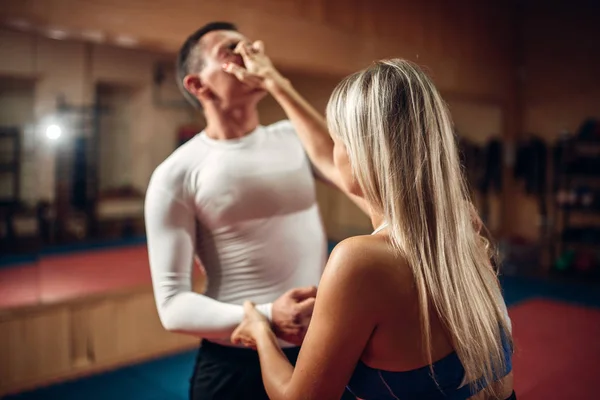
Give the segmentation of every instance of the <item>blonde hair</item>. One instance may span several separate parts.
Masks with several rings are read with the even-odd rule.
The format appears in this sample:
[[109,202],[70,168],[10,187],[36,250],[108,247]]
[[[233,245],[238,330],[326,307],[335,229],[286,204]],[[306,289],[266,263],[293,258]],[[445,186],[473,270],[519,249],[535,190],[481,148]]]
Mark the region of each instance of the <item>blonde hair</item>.
[[512,341],[496,272],[490,263],[489,252],[474,224],[469,192],[462,174],[456,140],[447,107],[429,77],[417,66],[405,60],[394,59],[381,61],[344,79],[335,89],[327,106],[328,127],[346,146],[354,175],[367,201],[381,210],[388,224],[393,245],[407,260],[412,270],[419,296],[421,322],[426,355],[431,366],[430,306],[436,312],[451,338],[453,346],[465,369],[465,380],[475,394],[485,384],[482,395],[497,397],[495,382],[506,368],[502,339],[503,334],[512,348]]

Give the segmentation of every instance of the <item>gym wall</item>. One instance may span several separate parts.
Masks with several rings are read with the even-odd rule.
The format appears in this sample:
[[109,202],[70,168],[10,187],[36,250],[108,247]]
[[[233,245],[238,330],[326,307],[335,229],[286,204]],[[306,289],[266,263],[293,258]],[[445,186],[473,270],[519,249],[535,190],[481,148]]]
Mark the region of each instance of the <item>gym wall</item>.
[[[522,133],[534,134],[545,139],[547,143],[553,143],[562,131],[576,133],[584,120],[590,117],[600,118],[600,48],[597,41],[600,36],[600,24],[598,24],[598,2],[586,0],[564,1],[550,1],[530,0],[524,3],[524,8],[520,14],[523,40],[519,45],[523,67],[518,71],[522,80],[522,98],[521,102],[522,116]],[[534,198],[525,195],[522,187],[518,187],[511,200],[515,213],[513,233],[533,240],[539,237],[538,217],[538,207]]]
[[[460,129],[475,135],[511,135],[511,124],[501,124],[501,131],[482,126],[481,100],[503,105],[511,101],[515,94],[512,70],[514,33],[511,28],[512,9],[506,5],[468,0],[448,4],[438,1],[417,2],[353,1],[296,0],[283,2],[263,1],[246,2],[232,1],[184,3],[175,8],[165,0],[151,0],[151,8],[146,1],[131,0],[126,7],[119,7],[119,19],[113,18],[115,9],[102,2],[48,1],[34,7],[25,2],[10,3],[3,11],[9,17],[21,17],[27,13],[44,14],[47,24],[78,30],[95,28],[107,32],[110,41],[116,33],[126,33],[138,39],[141,46],[171,52],[176,51],[182,39],[204,21],[224,19],[235,21],[249,37],[264,40],[275,63],[292,77],[298,90],[322,111],[333,86],[345,75],[364,67],[374,60],[389,57],[403,57],[419,63],[427,69],[447,98],[457,99],[462,106]],[[31,35],[4,31],[2,39],[9,46],[0,48],[0,59],[12,61],[0,62],[0,73],[26,73],[39,76],[35,99],[36,117],[54,109],[57,93],[64,93],[69,102],[83,104],[89,101],[98,82],[131,86],[135,88],[134,100],[137,118],[131,134],[132,164],[131,178],[135,187],[143,190],[154,167],[175,148],[174,128],[189,119],[184,112],[154,109],[150,101],[151,66],[155,53],[47,39],[34,40]],[[319,185],[318,195],[328,231],[334,239],[368,231],[371,224],[358,209],[335,191]],[[46,149],[38,157],[39,197],[52,199],[54,181],[51,152]],[[284,114],[272,103],[266,102],[260,110],[264,123],[281,118]],[[140,9],[152,9],[152,13],[135,13]],[[45,13],[39,8],[47,7],[53,11]]]
[[[303,35],[317,39],[307,47],[299,37],[297,48],[286,44],[287,36],[273,34],[281,29],[272,21],[264,22],[275,31],[270,32],[249,22],[243,27],[264,35],[268,48],[278,53],[280,63],[293,65],[297,70],[309,71],[289,75],[298,89],[320,110],[324,111],[331,90],[343,76],[367,65],[374,59],[389,57],[407,58],[425,67],[435,80],[449,104],[458,130],[468,138],[481,143],[492,137],[514,136],[514,126],[504,121],[511,110],[505,105],[513,100],[516,87],[511,72],[513,31],[509,22],[514,11],[507,6],[471,1],[456,2],[451,5],[440,2],[376,2],[353,1],[352,6],[340,1],[317,1],[291,2],[258,2],[252,5],[258,22],[262,13],[278,12],[278,18],[295,28],[300,23],[286,20],[292,16],[301,16],[300,20],[310,21],[313,25]],[[324,185],[318,185],[318,196],[328,233],[332,239],[341,239],[350,235],[368,233],[372,228],[369,219],[344,196]],[[502,209],[499,195],[491,195],[489,223],[492,230],[498,233],[502,228]],[[285,116],[273,101],[267,100],[261,108],[263,118],[276,120]],[[301,49],[302,64],[294,59],[296,49]],[[329,64],[321,71],[321,64],[325,59]],[[345,32],[341,38],[338,32]]]
[[[31,125],[34,120],[33,109],[34,109],[35,81],[31,78],[8,78],[0,76],[0,126],[24,126]],[[35,194],[35,188],[32,178],[35,174],[35,164],[30,162],[32,150],[31,136],[24,132],[21,132],[21,150],[22,158],[20,167],[19,178],[21,182],[21,198],[26,202],[31,203]],[[10,175],[0,174],[0,198],[6,198],[12,195],[12,180]],[[0,146],[10,146],[5,140]],[[15,146],[11,142],[10,147]]]
[[[31,124],[26,131],[24,154],[24,162],[31,164],[30,173],[23,177],[22,188],[23,200],[33,203],[39,200],[53,200],[55,195],[54,146],[43,135],[44,119],[56,111],[57,97],[63,94],[67,104],[75,106],[91,105],[98,87],[126,88],[131,94],[128,115],[121,118],[129,121],[127,128],[129,134],[118,139],[128,141],[130,163],[129,184],[144,194],[151,173],[158,163],[165,159],[176,146],[176,131],[179,126],[196,118],[187,110],[157,107],[152,100],[152,74],[155,61],[166,58],[164,54],[139,50],[124,49],[73,41],[54,40],[35,35],[0,29],[0,75],[7,80],[24,79],[32,81],[33,95],[29,102],[21,102],[23,109],[18,112],[22,115],[34,115],[26,121]],[[119,154],[107,149],[101,164],[113,163]],[[37,131],[33,129],[35,120],[39,122]],[[114,171],[109,179],[119,179]],[[112,100],[111,106],[119,105]],[[116,164],[121,165],[121,160],[117,160]]]
[[[456,99],[451,97],[446,99],[456,130],[462,138],[483,148],[492,140],[501,139],[503,134],[505,113],[501,103],[495,102],[471,101]],[[496,237],[502,227],[502,197],[500,192],[489,190],[487,194],[480,191],[471,182],[471,190],[474,203],[485,221],[487,227]]]
[[134,171],[136,160],[132,156],[134,139],[131,134],[138,122],[132,119],[135,114],[137,107],[143,99],[143,90],[132,86],[99,83],[96,87],[97,99],[101,107],[110,107],[111,112],[99,114],[99,135],[101,139],[97,150],[102,161],[99,166],[99,191],[101,192],[130,185],[134,180]]
[[125,3],[92,0],[84,2],[76,0],[48,0],[41,2],[8,2],[2,10],[7,19],[24,19],[34,21],[43,27],[57,26],[76,34],[85,31],[100,31],[106,33],[108,41],[115,43],[120,35],[135,38],[141,47],[152,47],[165,51],[176,52],[183,39],[205,22],[217,20],[232,20],[251,38],[264,40],[270,55],[279,66],[306,72],[339,76],[356,71],[376,59],[395,56],[400,56],[419,62],[434,71],[439,84],[446,90],[491,95],[506,94],[510,89],[513,74],[507,67],[511,64],[514,35],[512,24],[513,6],[504,2],[483,2],[475,0],[462,0],[449,3],[437,0],[416,1],[360,0],[291,0],[285,1],[257,0],[251,1],[229,0],[205,2],[181,1],[175,7],[170,0],[131,0]]

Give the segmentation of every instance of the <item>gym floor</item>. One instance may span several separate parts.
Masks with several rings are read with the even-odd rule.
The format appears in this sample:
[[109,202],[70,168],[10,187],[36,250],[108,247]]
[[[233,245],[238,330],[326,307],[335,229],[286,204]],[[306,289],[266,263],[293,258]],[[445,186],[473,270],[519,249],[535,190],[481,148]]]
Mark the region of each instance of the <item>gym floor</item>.
[[[600,299],[600,293],[596,287],[503,276],[502,283],[513,324],[516,352],[514,361],[515,385],[519,399],[531,400],[546,399],[587,399],[596,398],[595,380],[600,373],[600,366],[596,361],[600,359]],[[195,357],[195,350],[93,376],[7,397],[3,400],[61,399],[66,400],[122,399],[143,400],[187,400],[188,383]]]

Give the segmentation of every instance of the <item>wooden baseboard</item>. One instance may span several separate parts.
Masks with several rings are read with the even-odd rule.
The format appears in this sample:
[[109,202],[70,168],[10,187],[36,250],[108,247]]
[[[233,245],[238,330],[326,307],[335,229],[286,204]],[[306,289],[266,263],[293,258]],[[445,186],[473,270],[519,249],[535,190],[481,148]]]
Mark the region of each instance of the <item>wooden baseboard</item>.
[[198,344],[183,344],[179,347],[148,349],[137,354],[133,354],[123,357],[111,359],[92,366],[85,366],[75,367],[66,373],[57,374],[39,377],[33,380],[20,382],[19,384],[12,386],[6,391],[0,390],[0,395],[2,396],[15,394],[48,386],[59,383],[78,379],[109,371],[134,364],[151,361],[159,358],[177,354],[186,351],[192,351],[198,348],[201,339],[198,339]]
[[171,354],[193,349],[198,347],[200,339],[192,336],[167,332],[158,319],[152,286],[141,287],[48,305],[11,310],[0,315],[0,396],[74,379]]

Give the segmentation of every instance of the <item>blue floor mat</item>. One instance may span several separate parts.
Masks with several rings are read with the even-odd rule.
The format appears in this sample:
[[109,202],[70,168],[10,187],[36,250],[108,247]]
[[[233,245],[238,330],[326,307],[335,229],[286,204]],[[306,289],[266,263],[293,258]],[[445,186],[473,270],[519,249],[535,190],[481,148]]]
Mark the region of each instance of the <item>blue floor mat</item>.
[[133,375],[150,384],[159,387],[164,393],[168,393],[168,399],[179,399],[184,400],[188,399],[189,381],[192,373],[196,355],[196,351],[188,352],[137,365],[127,368]]
[[510,306],[522,301],[532,298],[547,298],[579,305],[584,306],[600,308],[600,291],[597,286],[580,283],[564,283],[533,278],[511,277],[501,277],[500,281],[503,288],[506,303]]
[[[35,391],[12,396],[7,398],[13,400],[46,400],[50,399],[63,400],[73,400],[77,399],[94,400],[104,400],[109,399],[114,400],[121,399],[152,400],[179,399],[180,397],[172,396],[169,392],[162,390],[160,386],[147,382],[133,374],[126,368],[119,370],[74,381],[67,382],[40,389]],[[163,364],[166,370],[172,367],[167,363]]]
[[[111,372],[56,385],[30,392],[4,398],[4,400],[31,400],[46,399],[69,400],[171,400],[188,400],[189,380],[193,369],[196,352],[191,351],[127,367]],[[512,277],[501,277],[506,302],[509,307],[531,298],[548,298],[593,307],[600,307],[600,291],[589,285],[565,284],[532,279]]]

